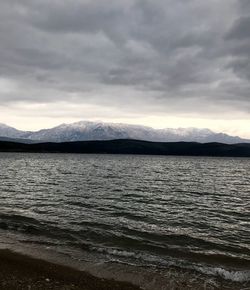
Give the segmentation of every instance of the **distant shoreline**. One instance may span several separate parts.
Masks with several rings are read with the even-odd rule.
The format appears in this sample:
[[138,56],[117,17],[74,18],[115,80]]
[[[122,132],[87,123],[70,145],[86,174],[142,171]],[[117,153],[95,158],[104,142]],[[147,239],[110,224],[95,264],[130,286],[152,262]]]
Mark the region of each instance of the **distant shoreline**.
[[96,141],[80,141],[74,142],[52,143],[53,142],[43,143],[27,144],[23,143],[4,141],[0,141],[0,152],[18,152],[41,153],[69,153],[92,154],[127,154],[150,155],[196,156],[225,157],[250,157],[250,144],[248,143],[231,144],[215,143],[178,142],[154,142],[129,139],[116,139],[118,140]]

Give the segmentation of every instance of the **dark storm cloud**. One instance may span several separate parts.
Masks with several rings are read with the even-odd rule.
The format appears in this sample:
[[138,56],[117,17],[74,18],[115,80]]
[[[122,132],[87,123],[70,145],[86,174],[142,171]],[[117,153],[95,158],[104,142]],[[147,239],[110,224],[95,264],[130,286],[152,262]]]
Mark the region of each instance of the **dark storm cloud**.
[[[249,111],[250,67],[249,63],[250,39],[250,12],[249,1],[223,0],[202,1],[198,0],[128,0],[124,1],[110,0],[57,0],[53,1],[43,0],[0,0],[0,80],[0,101],[4,103],[22,101],[44,103],[62,100],[70,102],[93,103],[117,106],[125,105],[129,111],[128,98],[136,99],[145,107],[154,105],[154,109],[177,112],[194,111],[209,111],[216,102],[223,112],[227,108]],[[130,110],[134,110],[132,101]]]
[[250,3],[242,0],[241,5],[242,11],[242,15],[236,18],[226,36],[226,39],[228,43],[228,49],[232,57],[232,59],[227,66],[230,67],[238,77],[250,81],[250,22]]
[[233,25],[232,29],[229,32],[227,36],[230,39],[237,39],[239,40],[250,39],[250,28],[249,30],[250,24],[250,15],[248,16],[243,16],[237,19]]

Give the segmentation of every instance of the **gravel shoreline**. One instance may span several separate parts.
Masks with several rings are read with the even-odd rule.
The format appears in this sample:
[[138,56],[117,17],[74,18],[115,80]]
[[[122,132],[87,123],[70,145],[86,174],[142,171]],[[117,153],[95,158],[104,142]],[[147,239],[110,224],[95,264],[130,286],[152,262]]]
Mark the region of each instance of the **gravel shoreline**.
[[101,289],[106,290],[139,290],[140,288],[129,283],[123,282],[119,282],[112,280],[97,278],[85,272],[81,271],[65,266],[55,264],[42,260],[34,258],[7,250],[0,250],[0,289],[7,290],[21,289],[34,290],[50,290],[48,289],[73,290],[97,290]]
[[[7,249],[2,249],[0,252],[0,290],[141,290],[142,288],[127,282],[122,282],[111,279],[98,278],[86,272],[75,269],[71,267],[28,256],[23,254],[17,253]],[[217,289],[226,290],[250,290],[250,282],[240,283],[234,282],[203,275],[190,271],[178,271],[173,268],[166,272],[164,282],[159,283],[156,290],[185,290],[189,289],[194,290],[213,290]],[[148,286],[155,278],[148,276]],[[147,287],[144,282],[145,289],[153,289],[152,287]]]

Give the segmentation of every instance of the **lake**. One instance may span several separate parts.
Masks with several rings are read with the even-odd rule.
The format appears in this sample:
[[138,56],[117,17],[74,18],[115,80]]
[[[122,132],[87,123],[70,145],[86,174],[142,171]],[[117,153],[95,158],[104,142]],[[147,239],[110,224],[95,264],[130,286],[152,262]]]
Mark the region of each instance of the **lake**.
[[48,248],[76,260],[103,263],[113,262],[134,267],[158,268],[163,269],[172,266],[182,269],[193,269],[201,273],[218,276],[234,281],[250,281],[250,159],[238,158],[222,158],[114,155],[46,154],[36,154],[0,153],[1,172],[0,177],[0,232],[2,239],[13,236],[19,244]]

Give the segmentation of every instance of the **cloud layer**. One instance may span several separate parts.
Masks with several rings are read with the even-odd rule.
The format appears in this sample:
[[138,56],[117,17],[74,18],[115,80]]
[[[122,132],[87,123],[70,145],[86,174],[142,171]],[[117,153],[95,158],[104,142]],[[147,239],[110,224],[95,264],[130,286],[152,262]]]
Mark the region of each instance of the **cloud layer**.
[[[225,119],[249,119],[250,105],[250,5],[248,0],[213,0],[209,1],[191,0],[71,0],[0,0],[0,109],[23,107],[25,114],[29,114],[29,107],[40,105],[40,114],[44,116],[56,117],[64,111],[65,106],[78,106],[78,114],[92,115],[102,118],[101,109],[112,112],[111,116],[183,115],[211,119],[221,116]],[[70,109],[64,116],[74,118],[74,113]],[[57,110],[49,110],[49,104]]]

